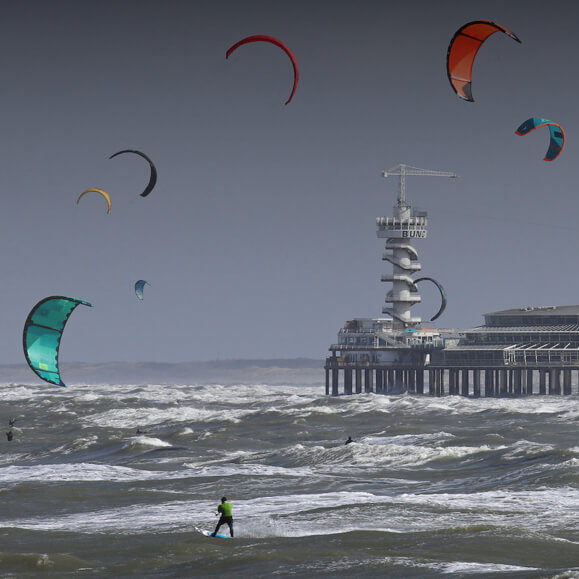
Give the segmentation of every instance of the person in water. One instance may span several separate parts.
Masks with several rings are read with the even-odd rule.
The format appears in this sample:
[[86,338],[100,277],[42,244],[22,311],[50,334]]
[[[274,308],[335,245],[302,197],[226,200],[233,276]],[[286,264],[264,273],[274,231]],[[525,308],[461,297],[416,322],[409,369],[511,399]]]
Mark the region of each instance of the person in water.
[[349,436],[345,443],[345,445],[350,444],[348,443],[352,443],[355,441],[350,437],[352,436]]
[[228,502],[225,496],[221,498],[221,504],[217,507],[217,512],[221,515],[214,532],[213,532],[211,536],[215,537],[220,527],[224,524],[228,524],[231,538],[234,536],[233,525],[232,510],[232,506],[230,502]]
[[6,433],[7,439],[8,441],[12,441],[13,439],[13,432],[11,431],[7,432]]

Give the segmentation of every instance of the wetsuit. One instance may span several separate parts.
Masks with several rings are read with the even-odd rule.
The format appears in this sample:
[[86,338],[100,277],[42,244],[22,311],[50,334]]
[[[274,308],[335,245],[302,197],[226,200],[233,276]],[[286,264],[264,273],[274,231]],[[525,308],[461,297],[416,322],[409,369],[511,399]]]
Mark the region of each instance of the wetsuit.
[[233,526],[232,509],[232,504],[226,501],[221,503],[218,507],[218,511],[221,515],[214,532],[212,536],[215,536],[223,524],[228,524],[231,538],[234,536]]

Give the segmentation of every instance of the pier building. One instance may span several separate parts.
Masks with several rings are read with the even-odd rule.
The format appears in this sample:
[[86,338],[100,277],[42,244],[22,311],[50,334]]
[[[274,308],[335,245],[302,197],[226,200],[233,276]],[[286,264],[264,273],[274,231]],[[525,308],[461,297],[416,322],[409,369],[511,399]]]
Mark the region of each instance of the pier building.
[[[414,243],[427,238],[427,212],[413,209],[405,195],[405,177],[409,175],[455,177],[453,173],[426,170],[399,164],[382,175],[399,177],[399,189],[393,217],[377,217],[377,237],[386,239],[383,260],[392,265],[392,272],[381,275],[381,281],[391,283],[382,311],[387,317],[349,319],[338,332],[337,342],[330,345],[325,365],[325,387],[327,396],[368,392],[390,394],[406,392],[435,396],[458,395],[475,397],[486,396],[561,395],[577,394],[579,378],[579,306],[557,306],[523,307],[484,314],[485,325],[469,329],[438,329],[431,324],[443,313],[446,306],[446,296],[443,286],[435,278],[413,277],[422,269]],[[418,283],[425,280],[433,282],[441,292],[441,307],[426,325],[410,311],[412,306],[421,302]]]

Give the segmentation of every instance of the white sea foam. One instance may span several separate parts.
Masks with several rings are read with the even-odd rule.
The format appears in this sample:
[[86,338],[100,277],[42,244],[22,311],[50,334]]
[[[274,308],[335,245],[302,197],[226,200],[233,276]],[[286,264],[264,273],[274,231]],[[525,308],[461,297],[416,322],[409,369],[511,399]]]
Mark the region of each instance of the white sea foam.
[[185,427],[179,432],[178,433],[179,436],[185,436],[190,434],[194,434],[194,430],[193,429],[189,427]]
[[481,576],[484,574],[499,573],[516,573],[525,572],[529,573],[538,569],[533,567],[495,563],[482,563],[466,561],[460,561],[449,563],[441,562],[437,560],[418,560],[414,558],[404,557],[389,557],[382,558],[380,561],[384,567],[389,568],[401,566],[416,569],[427,569],[431,571],[435,571],[440,574],[459,574]]
[[87,402],[92,402],[97,401],[103,398],[103,396],[95,392],[88,392],[75,397],[76,402],[86,403]]
[[526,567],[515,565],[492,563],[482,563],[461,561],[463,562],[457,562],[442,564],[436,564],[435,567],[439,568],[442,573],[447,574],[457,574],[457,573],[478,575],[492,573],[498,573],[527,572],[536,571],[537,567]]
[[329,448],[319,445],[306,447],[300,444],[289,447],[283,452],[283,456],[292,460],[292,464],[308,464],[316,467],[319,472],[353,472],[361,467],[374,469],[395,468],[421,468],[434,461],[445,461],[461,459],[490,452],[497,449],[488,445],[474,446],[442,446],[436,443],[445,439],[444,435],[440,437],[425,435],[416,440],[424,443],[429,440],[434,444],[428,445],[411,444],[412,436],[402,437],[401,445],[393,440],[370,438],[370,443],[363,442]]
[[[487,528],[502,527],[506,529],[523,528],[531,513],[535,522],[531,533],[551,532],[553,526],[574,531],[577,526],[577,503],[579,491],[568,488],[559,492],[547,491],[511,493],[504,491],[458,495],[445,494],[425,495],[380,496],[363,492],[336,492],[309,494],[284,494],[244,500],[234,500],[238,536],[305,536],[343,533],[367,529],[370,523],[376,531],[391,532],[415,532],[420,530],[483,526]],[[2,522],[1,527],[88,533],[111,532],[133,534],[156,532],[176,532],[190,529],[192,525],[207,526],[208,514],[214,512],[215,504],[205,501],[179,500],[152,504],[140,504],[131,506],[41,518],[23,518]],[[383,512],[388,525],[376,527],[376,519]]]
[[23,385],[9,384],[5,384],[0,387],[0,401],[5,402],[13,402],[23,400],[29,401],[30,397],[36,395],[38,391],[38,387]]
[[136,426],[143,427],[148,427],[165,423],[194,422],[202,422],[206,423],[217,422],[238,422],[254,414],[254,410],[237,409],[224,411],[223,409],[207,409],[184,405],[174,407],[154,408],[116,408],[87,416],[82,419],[86,424],[122,429],[131,429]]
[[94,445],[98,442],[98,436],[96,435],[85,437],[80,437],[73,440],[62,445],[56,447],[51,450],[55,454],[63,454],[65,455],[84,450]]
[[[253,477],[257,476],[268,477],[276,476],[291,477],[315,476],[314,472],[309,467],[297,468],[289,468],[255,464],[238,464],[216,465],[212,463],[203,466],[196,463],[185,464],[185,469],[168,472],[162,471],[153,471],[120,466],[94,464],[90,463],[79,463],[71,464],[62,463],[51,465],[19,466],[10,465],[0,469],[0,483],[9,484],[32,482],[43,483],[89,481],[96,482],[101,481],[114,482],[158,480],[175,480],[192,478],[242,476]],[[172,446],[160,441],[149,439],[152,443],[150,447],[159,448]]]
[[167,478],[179,478],[187,475],[183,473],[167,473],[143,470],[120,466],[83,463],[69,464],[62,463],[53,465],[15,466],[8,466],[0,469],[0,482],[6,484],[30,482],[51,483],[58,482],[93,481],[104,481],[115,482],[162,479]]
[[124,445],[124,448],[128,448],[136,446],[141,446],[157,448],[173,447],[170,443],[161,439],[142,435],[143,436],[137,436],[130,439],[129,442]]
[[574,416],[579,415],[579,396],[539,396],[519,398],[479,398],[475,399],[458,396],[451,396],[440,398],[434,398],[419,396],[407,396],[395,399],[392,405],[393,409],[411,408],[416,412],[447,414],[479,414],[491,411],[513,414],[530,415]]
[[503,454],[503,457],[508,460],[519,460],[519,459],[544,453],[554,452],[555,448],[552,444],[544,444],[526,440],[518,440],[520,441],[515,441],[508,451]]
[[[476,447],[464,446],[437,446],[429,447],[392,444],[387,446],[375,447],[361,445],[355,449],[352,459],[353,464],[372,466],[385,466],[389,465],[397,467],[420,467],[434,461],[465,458],[474,455],[490,451],[491,447],[484,445]],[[376,453],[375,448],[379,448],[380,452]],[[385,454],[382,449],[387,449]]]
[[458,493],[454,494],[448,493],[422,495],[406,494],[396,497],[399,503],[421,507],[419,512],[437,512],[440,527],[446,526],[487,524],[501,526],[518,526],[525,527],[525,521],[532,520],[534,531],[566,528],[574,531],[579,524],[579,490],[567,487],[553,489],[515,491],[501,490],[464,494]]
[[372,445],[389,445],[393,444],[411,446],[438,443],[450,440],[456,437],[453,434],[442,431],[440,432],[422,434],[411,434],[388,436],[381,436],[375,435],[367,436],[360,440],[362,443]]

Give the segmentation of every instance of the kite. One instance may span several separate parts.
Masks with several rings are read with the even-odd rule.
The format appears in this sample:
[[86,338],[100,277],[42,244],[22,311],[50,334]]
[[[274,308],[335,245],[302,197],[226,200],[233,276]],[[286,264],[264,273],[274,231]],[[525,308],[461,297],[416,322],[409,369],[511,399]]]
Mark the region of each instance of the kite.
[[30,312],[25,323],[23,333],[23,344],[24,354],[28,364],[35,374],[45,381],[56,385],[65,386],[60,377],[58,358],[60,343],[64,328],[73,310],[79,305],[92,306],[92,304],[82,300],[61,296],[49,296],[38,302]]
[[286,52],[292,63],[294,72],[294,79],[292,91],[288,99],[285,103],[287,105],[292,99],[296,90],[299,78],[299,71],[297,61],[291,50],[283,43],[279,40],[273,37],[265,35],[252,35],[254,36],[249,36],[241,40],[229,48],[226,53],[226,59],[240,46],[250,42],[262,41],[269,42],[277,46]]
[[110,156],[109,159],[111,159],[123,153],[134,153],[142,157],[149,163],[150,169],[150,178],[148,183],[144,190],[140,195],[143,197],[145,197],[151,192],[155,185],[157,180],[157,171],[155,166],[152,160],[144,153],[138,150],[133,150],[129,149],[120,151]]
[[151,285],[148,281],[144,280],[138,280],[135,284],[135,293],[138,298],[138,299],[143,300],[143,294],[144,286],[147,285]]
[[96,192],[103,196],[107,202],[107,214],[109,214],[111,210],[111,206],[112,206],[110,195],[105,191],[101,189],[97,188],[90,188],[81,193],[77,200],[77,204],[78,204],[81,198],[86,194],[90,192]]
[[477,52],[486,39],[497,31],[501,31],[517,42],[521,43],[520,39],[510,30],[493,22],[480,20],[470,22],[458,29],[451,40],[447,53],[447,75],[453,89],[460,98],[473,102],[471,87],[473,65]]
[[441,306],[439,310],[429,321],[433,321],[437,319],[443,313],[446,308],[447,302],[446,293],[442,285],[438,281],[433,278],[429,277],[421,277],[414,281],[415,284],[421,281],[426,280],[430,281],[436,285],[441,295]]
[[539,127],[548,126],[550,131],[550,143],[546,154],[543,160],[548,161],[554,160],[563,150],[565,143],[565,135],[562,127],[558,124],[539,117],[533,117],[528,119],[518,127],[515,133],[520,136],[525,135]]

